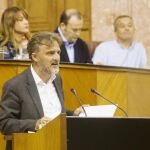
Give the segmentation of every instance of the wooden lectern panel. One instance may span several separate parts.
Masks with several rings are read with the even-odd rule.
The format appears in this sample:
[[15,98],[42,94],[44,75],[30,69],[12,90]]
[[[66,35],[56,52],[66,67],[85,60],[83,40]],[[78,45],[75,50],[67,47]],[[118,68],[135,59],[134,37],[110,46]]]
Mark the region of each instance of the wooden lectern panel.
[[63,81],[63,87],[65,99],[65,107],[69,109],[74,109],[80,106],[78,102],[75,97],[70,91],[71,88],[75,88],[77,92],[77,95],[80,97],[83,104],[88,104],[93,105],[97,104],[97,101],[96,96],[91,93],[90,90],[92,87],[96,87],[97,85],[97,75],[95,69],[90,69],[90,67],[89,66],[85,67],[82,68],[79,64],[79,66],[71,65],[62,65],[60,69],[60,73]]
[[[100,105],[104,104],[109,104],[108,102],[90,92],[90,88],[96,88],[101,94],[127,111],[128,115],[131,117],[150,117],[150,91],[149,93],[150,85],[150,69],[143,69],[127,68],[121,67],[101,66],[85,64],[60,64],[60,73],[62,78],[63,84],[65,103],[65,108],[70,109],[74,109],[80,106],[79,105],[74,95],[70,92],[70,88],[75,88],[79,97],[80,97],[84,105],[85,104],[95,105],[100,104]],[[31,61],[6,61],[2,60],[4,61],[0,61],[0,72],[1,70],[0,79],[0,87],[2,89],[3,83],[11,77],[20,73],[30,65]],[[115,116],[125,116],[120,110],[116,110]],[[0,89],[0,95],[2,90]]]
[[13,134],[12,139],[13,150],[67,150],[67,143],[66,125],[66,118],[64,114],[63,114],[59,116],[58,117],[51,121],[44,127],[35,133],[17,133]]
[[[123,108],[125,111],[127,107],[127,98],[128,100],[127,90],[126,73],[122,72],[120,72],[113,70],[114,71],[107,70],[101,70],[97,72],[97,84],[98,82],[96,89],[104,96],[116,104],[117,104]],[[98,100],[98,104],[110,104],[110,103],[103,99],[104,98],[99,97]],[[124,116],[124,113],[123,113],[119,110],[116,111],[116,116]]]
[[[0,67],[0,89],[2,89],[3,85],[6,81],[14,76],[16,76],[17,72],[17,70],[16,66],[8,65],[4,66],[6,67]],[[0,96],[2,94],[2,90],[0,90]]]
[[[0,96],[2,93],[2,89],[3,85],[5,82],[18,74],[30,65],[30,61],[17,61],[9,60],[11,61],[0,60]],[[22,68],[24,69],[19,69]]]
[[[150,91],[149,93],[150,85],[150,70],[146,69],[125,68],[121,67],[102,66],[78,65],[61,65],[60,71],[62,76],[65,96],[65,104],[66,108],[72,108],[74,109],[79,106],[75,98],[70,92],[70,88],[73,87],[77,90],[78,95],[81,99],[84,104],[96,105],[98,104],[102,105],[105,104],[109,104],[109,103],[100,97],[94,95],[90,92],[90,88],[96,88],[98,92],[99,92],[104,96],[113,102],[117,104],[125,110],[127,111],[129,117],[149,117],[150,115]],[[124,116],[124,113],[117,109],[115,116]]]
[[4,134],[3,136],[0,132],[0,150],[5,150],[6,146],[6,142],[4,138]]
[[138,116],[139,113],[140,115],[140,117],[145,117],[150,116],[150,74],[145,72],[145,73],[138,74],[133,72],[131,72],[128,76],[128,112],[129,116]]

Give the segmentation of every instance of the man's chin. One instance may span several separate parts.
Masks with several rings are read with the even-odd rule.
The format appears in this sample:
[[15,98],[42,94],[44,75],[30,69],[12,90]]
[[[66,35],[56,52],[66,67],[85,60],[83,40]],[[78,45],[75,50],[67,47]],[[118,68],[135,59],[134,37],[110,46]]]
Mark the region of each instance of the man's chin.
[[50,68],[52,69],[43,70],[45,73],[49,75],[54,74],[58,74],[59,72],[59,67],[58,69],[54,69]]
[[52,73],[57,74],[59,73],[59,68],[55,69],[54,70],[53,68]]
[[126,35],[124,36],[123,37],[124,40],[129,40],[133,39],[133,37],[129,35]]

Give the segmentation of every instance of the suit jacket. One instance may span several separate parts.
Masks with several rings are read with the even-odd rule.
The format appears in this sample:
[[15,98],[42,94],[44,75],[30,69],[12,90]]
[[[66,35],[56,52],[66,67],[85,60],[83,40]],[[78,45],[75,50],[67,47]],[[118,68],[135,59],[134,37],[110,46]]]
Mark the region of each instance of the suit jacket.
[[[82,39],[78,38],[74,46],[75,59],[75,63],[92,63],[91,58],[89,52],[88,46],[87,45]],[[70,62],[69,59],[66,48],[65,47],[64,43],[63,42],[61,46],[60,49],[61,47],[60,61],[63,62]],[[55,32],[59,34],[58,29],[56,29]]]
[[[25,132],[30,131],[34,131],[35,129],[35,125],[37,120],[44,116],[43,110],[41,102],[37,88],[33,77],[30,68],[29,68],[24,71],[24,72],[10,80],[6,82],[3,89],[1,105],[0,106],[0,130],[1,130],[3,134],[8,135],[12,133]],[[61,80],[58,74],[56,78],[53,82],[53,83],[55,87],[62,107],[62,112],[65,112],[63,105],[63,93],[62,89]],[[72,115],[72,112],[68,112],[68,114]]]

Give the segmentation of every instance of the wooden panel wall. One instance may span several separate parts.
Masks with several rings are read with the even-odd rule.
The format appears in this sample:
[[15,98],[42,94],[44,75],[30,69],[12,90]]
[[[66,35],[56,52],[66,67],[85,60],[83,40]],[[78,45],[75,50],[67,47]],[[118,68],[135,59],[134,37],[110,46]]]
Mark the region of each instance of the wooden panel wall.
[[[69,109],[76,109],[79,105],[76,99],[72,93],[71,95],[70,89],[75,88],[84,105],[85,104],[93,105],[98,104],[108,104],[108,102],[93,94],[90,91],[91,88],[95,88],[104,96],[126,110],[130,117],[150,117],[150,94],[149,90],[150,86],[150,70],[138,69],[130,69],[114,67],[95,66],[81,65],[71,65],[60,65],[60,73],[62,78],[63,84],[64,93],[65,101],[65,107]],[[0,78],[1,82],[0,83],[0,96],[2,91],[1,87],[2,87],[5,81],[23,71],[31,63],[26,61],[22,62],[14,61],[15,62],[0,61],[0,73],[1,71]],[[123,116],[124,114],[118,109],[115,116]]]
[[6,140],[5,142],[4,137],[0,132],[0,150],[6,150]]
[[86,40],[90,40],[91,38],[91,0],[37,0],[8,0],[8,6],[12,6],[15,5],[20,6],[24,8],[28,11],[29,15],[30,28],[31,32],[41,31],[54,31],[56,27],[57,27],[59,23],[59,19],[60,15],[64,9],[69,8],[75,8],[77,9],[83,14],[84,18],[84,25],[83,30],[81,34],[81,37]]

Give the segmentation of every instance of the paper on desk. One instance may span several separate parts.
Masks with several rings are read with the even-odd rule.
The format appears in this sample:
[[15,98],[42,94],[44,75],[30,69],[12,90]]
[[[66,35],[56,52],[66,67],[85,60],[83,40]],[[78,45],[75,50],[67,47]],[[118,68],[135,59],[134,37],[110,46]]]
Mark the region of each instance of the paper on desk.
[[[115,105],[98,105],[94,106],[88,106],[84,107],[85,110],[87,114],[87,117],[113,117],[115,112],[117,108]],[[85,116],[84,112],[82,113],[80,113],[79,117],[84,117]]]

